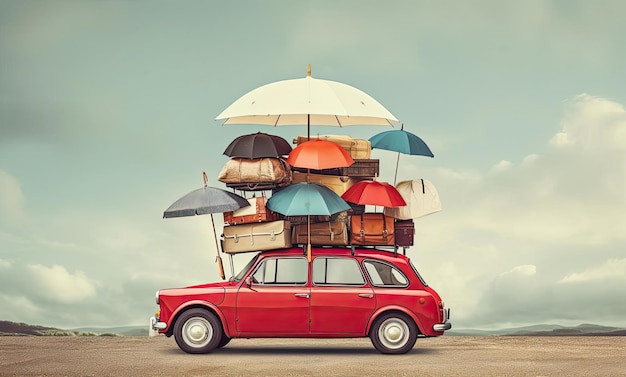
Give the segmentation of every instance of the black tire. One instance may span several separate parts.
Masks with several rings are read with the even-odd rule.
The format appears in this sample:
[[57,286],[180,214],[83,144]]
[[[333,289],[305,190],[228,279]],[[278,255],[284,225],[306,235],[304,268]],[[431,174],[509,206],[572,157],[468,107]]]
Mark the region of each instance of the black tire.
[[384,354],[404,354],[411,350],[414,346],[417,339],[418,330],[416,325],[410,317],[400,313],[388,313],[377,318],[371,328],[369,336],[374,347],[380,352]]
[[221,323],[215,315],[204,309],[195,308],[184,311],[176,321],[174,328],[174,337],[180,349],[188,353],[197,354],[208,353],[217,348],[221,341],[223,332]]
[[221,348],[226,346],[231,340],[233,338],[231,338],[225,335],[227,334],[222,333],[222,337],[217,347],[217,348]]

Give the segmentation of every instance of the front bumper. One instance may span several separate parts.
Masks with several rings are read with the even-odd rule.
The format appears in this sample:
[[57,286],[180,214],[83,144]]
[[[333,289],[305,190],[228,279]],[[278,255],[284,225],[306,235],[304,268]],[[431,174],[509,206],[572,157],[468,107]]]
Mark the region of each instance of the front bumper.
[[445,331],[451,329],[452,325],[449,321],[450,315],[450,309],[448,308],[443,308],[443,319],[442,323],[433,325],[433,330],[439,332]]
[[167,325],[165,322],[161,322],[155,317],[150,317],[149,334],[150,338],[159,334],[159,330],[163,330],[166,329]]

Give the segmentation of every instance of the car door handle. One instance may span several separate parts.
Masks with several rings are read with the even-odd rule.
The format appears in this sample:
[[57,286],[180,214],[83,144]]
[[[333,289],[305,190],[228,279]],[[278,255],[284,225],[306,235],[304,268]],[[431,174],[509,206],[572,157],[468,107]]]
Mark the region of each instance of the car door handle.
[[369,294],[361,293],[363,294],[359,294],[358,296],[364,298],[373,298],[373,294]]
[[297,297],[308,298],[310,297],[310,294],[308,293],[295,293],[296,298]]

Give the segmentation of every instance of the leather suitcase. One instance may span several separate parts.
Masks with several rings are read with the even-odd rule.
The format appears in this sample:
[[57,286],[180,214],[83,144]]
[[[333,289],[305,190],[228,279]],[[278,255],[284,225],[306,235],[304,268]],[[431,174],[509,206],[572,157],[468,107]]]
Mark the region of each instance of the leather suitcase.
[[396,220],[394,225],[395,229],[395,243],[397,246],[408,247],[414,245],[414,240],[415,230],[414,223],[412,219],[408,220]]
[[224,226],[223,240],[222,244],[223,252],[230,254],[268,250],[284,248],[288,248],[292,246],[291,239],[291,226],[289,222],[284,220],[278,220],[278,221],[236,225]]
[[[364,178],[373,178],[379,176],[379,159],[354,159],[354,164],[348,167],[334,168],[318,170],[311,169],[310,172],[316,174],[331,175]],[[303,168],[292,167],[293,171],[306,172],[308,171]]]
[[226,224],[233,225],[258,222],[273,221],[278,220],[278,214],[266,208],[267,197],[262,196],[260,197],[255,197],[248,199],[250,206],[239,209],[234,211],[224,212],[224,221]]
[[[316,174],[310,174],[309,181],[313,183],[318,183],[323,185],[329,188],[334,191],[337,195],[341,196],[349,188],[356,183],[360,181],[360,179],[348,177]],[[293,172],[293,183],[307,182],[307,173],[297,172]]]
[[[370,159],[371,155],[371,142],[368,140],[355,138],[345,135],[321,135],[319,136],[312,136],[311,139],[319,138],[321,140],[326,140],[331,141],[339,145],[347,151],[348,151],[353,159]],[[298,136],[298,138],[293,140],[293,144],[299,144],[308,140],[306,136]]]
[[[348,239],[347,224],[344,222],[324,222],[322,223],[314,223],[310,224],[311,240],[311,245],[348,245]],[[295,225],[292,229],[292,244],[308,244],[308,227],[306,223],[304,224]]]
[[350,232],[351,243],[355,245],[395,245],[394,228],[394,218],[386,216],[382,213],[364,213],[360,215],[352,215],[351,218],[351,234]]
[[218,180],[228,185],[233,185],[234,188],[245,187],[254,187],[255,185],[268,186],[276,186],[287,185],[291,183],[291,168],[284,160],[277,158],[261,158],[257,159],[231,158],[223,167],[218,177]]

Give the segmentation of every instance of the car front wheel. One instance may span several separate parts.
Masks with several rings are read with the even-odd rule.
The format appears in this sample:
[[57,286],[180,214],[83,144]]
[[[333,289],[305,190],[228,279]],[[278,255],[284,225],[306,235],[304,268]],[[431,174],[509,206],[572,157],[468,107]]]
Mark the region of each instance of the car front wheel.
[[384,354],[403,354],[408,352],[414,347],[417,337],[417,328],[415,324],[410,318],[403,314],[395,313],[391,313],[380,316],[376,319],[370,331],[370,338],[375,348],[380,352]]
[[218,318],[207,310],[195,308],[185,311],[178,319],[175,324],[174,331],[174,337],[179,347],[185,352],[195,354],[208,353],[218,347],[222,338],[222,326]]

